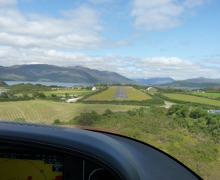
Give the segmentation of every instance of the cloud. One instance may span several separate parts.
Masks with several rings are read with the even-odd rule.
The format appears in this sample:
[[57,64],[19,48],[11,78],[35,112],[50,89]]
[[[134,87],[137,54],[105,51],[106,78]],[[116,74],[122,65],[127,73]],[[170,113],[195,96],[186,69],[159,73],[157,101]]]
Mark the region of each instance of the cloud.
[[0,0],[0,7],[7,6],[13,6],[17,4],[17,0]]
[[16,1],[6,1],[0,0],[0,6],[2,6],[0,13],[0,45],[4,46],[6,45],[18,47],[24,47],[55,48],[80,49],[93,49],[99,47],[102,41],[102,38],[99,33],[102,29],[99,13],[95,10],[85,5],[82,5],[74,9],[67,11],[62,11],[62,16],[56,18],[50,17],[45,16],[37,14],[24,14],[15,7],[17,6],[5,6],[11,4],[16,4]]
[[112,3],[116,1],[117,0],[89,0],[89,2],[91,2],[95,4],[99,4],[108,3]]
[[218,69],[219,72],[220,66],[220,54],[216,53],[217,54],[212,54],[201,57],[196,57],[196,59],[200,59],[200,61],[198,63],[205,66],[205,65],[208,66],[213,69]]
[[189,61],[184,60],[176,57],[153,57],[151,58],[145,58],[141,59],[138,65],[139,69],[141,67],[143,72],[145,76],[149,76],[154,77],[156,74],[157,78],[158,76],[163,77],[172,77],[178,79],[183,79],[191,77],[205,76],[213,71],[213,69],[208,69],[210,68],[200,66]]
[[160,30],[172,28],[177,26],[181,24],[182,23],[181,18],[183,14],[188,12],[195,8],[203,5],[209,1],[207,0],[187,0],[179,1],[179,2],[175,0],[156,0],[152,1],[148,0],[133,0],[133,7],[131,13],[131,15],[134,19],[134,25],[136,28],[148,30]]
[[211,2],[211,0],[185,0],[183,3],[183,5],[187,8],[193,8],[197,7],[202,6],[207,3]]
[[22,48],[0,47],[0,64],[5,66],[9,66],[17,64],[46,64],[44,63],[51,64],[61,66],[74,66],[79,65],[99,70],[104,70],[116,72],[127,77],[132,78],[138,78],[161,77],[172,77],[176,79],[184,79],[194,77],[202,76],[206,77],[209,75],[218,74],[219,69],[211,67],[204,66],[187,61],[180,58],[174,57],[152,57],[144,58],[128,56],[129,57],[124,57],[113,54],[110,54],[101,56],[89,55],[84,53],[74,52],[67,52],[51,49],[29,48],[31,49]]
[[[97,9],[91,8],[93,3],[107,3],[106,7],[113,2],[118,2],[115,0],[107,0],[103,1],[97,0],[90,0],[90,6],[86,5],[81,5],[67,11],[60,11],[61,16],[52,17],[46,16],[39,14],[25,14],[18,9],[16,0],[0,0],[0,65],[9,66],[16,64],[51,64],[61,66],[72,66],[79,65],[100,70],[107,70],[117,72],[129,78],[145,78],[159,76],[163,77],[168,76],[178,79],[183,79],[191,77],[205,76],[209,74],[219,74],[219,68],[212,67],[205,64],[195,64],[189,61],[176,57],[146,57],[146,58],[127,56],[122,56],[113,54],[101,55],[90,55],[82,52],[85,50],[96,49],[104,47],[108,49],[130,45],[129,40],[125,38],[113,40],[105,38],[99,34],[106,34],[101,32],[104,30],[100,13]],[[181,24],[181,16],[185,13],[205,4],[208,1],[202,0],[184,0],[180,1],[168,0],[133,0],[133,6],[132,15],[135,21],[135,27],[149,30],[154,29],[163,29],[175,27]],[[212,58],[212,65],[219,62],[219,57],[217,58]],[[135,38],[142,38],[139,34],[135,34]]]

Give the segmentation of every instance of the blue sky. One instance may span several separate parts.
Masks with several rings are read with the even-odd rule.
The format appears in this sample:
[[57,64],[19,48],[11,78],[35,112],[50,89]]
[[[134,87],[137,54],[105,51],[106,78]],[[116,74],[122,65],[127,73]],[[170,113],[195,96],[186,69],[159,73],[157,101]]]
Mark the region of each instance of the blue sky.
[[67,0],[63,1],[59,0],[0,0],[0,65],[7,66],[22,64],[49,64],[61,66],[71,66],[80,65],[95,69],[113,71],[130,78],[171,77],[177,79],[182,79],[200,77],[220,78],[220,1],[216,0],[107,0]]

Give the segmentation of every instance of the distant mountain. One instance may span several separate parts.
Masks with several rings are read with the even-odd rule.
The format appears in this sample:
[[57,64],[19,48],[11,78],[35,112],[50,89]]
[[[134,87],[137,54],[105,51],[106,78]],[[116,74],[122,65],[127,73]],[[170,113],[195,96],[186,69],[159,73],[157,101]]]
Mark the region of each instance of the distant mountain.
[[7,86],[7,85],[4,81],[0,80],[0,87]]
[[209,87],[220,86],[220,79],[212,79],[200,77],[197,78],[189,79],[179,81],[175,81],[170,83],[163,84],[160,86],[175,87],[183,87],[200,88],[205,88]]
[[79,66],[69,67],[61,67],[52,65],[42,64],[36,64],[34,65],[17,65],[9,67],[6,67],[0,66],[0,79],[4,81],[33,81],[56,82],[60,82],[83,83],[115,83],[134,84],[135,82],[117,73],[108,71],[101,71],[87,68]]
[[134,80],[141,84],[148,85],[158,85],[168,83],[174,82],[175,80],[169,77],[154,77],[156,78],[141,79],[136,79]]
[[220,83],[220,78],[216,79],[205,78],[203,77],[197,77],[199,78],[187,79],[185,80],[192,83]]

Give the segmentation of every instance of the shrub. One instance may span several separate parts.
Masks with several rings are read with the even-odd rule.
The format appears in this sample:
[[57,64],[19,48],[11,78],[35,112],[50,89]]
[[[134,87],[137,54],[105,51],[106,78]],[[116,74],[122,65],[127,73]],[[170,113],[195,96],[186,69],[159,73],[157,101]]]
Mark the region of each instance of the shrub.
[[104,113],[102,114],[105,116],[112,114],[114,113],[109,109],[106,109]]
[[76,118],[77,122],[78,125],[87,126],[91,126],[95,121],[99,119],[99,114],[98,116],[97,112],[93,111],[90,113],[82,113]]
[[51,124],[55,125],[59,125],[62,124],[60,120],[59,119],[55,119],[53,123]]
[[9,96],[7,92],[2,92],[0,95],[1,98],[9,98]]
[[135,116],[136,114],[135,110],[129,110],[128,109],[127,114],[131,116]]
[[33,97],[38,98],[42,98],[42,99],[46,98],[46,95],[42,92],[34,92],[32,95]]
[[20,122],[26,122],[26,119],[24,118],[16,118],[15,121]]
[[189,109],[186,105],[176,104],[177,105],[172,105],[169,109],[167,113],[167,115],[172,115],[173,117],[180,118],[184,118],[188,116],[189,110]]
[[195,119],[199,118],[204,117],[208,114],[206,111],[201,108],[197,108],[192,110],[191,109],[191,113],[190,111],[189,117]]
[[207,142],[203,142],[197,145],[196,148],[194,148],[190,149],[191,152],[195,158],[196,159],[202,162],[211,162],[216,160],[218,156],[218,151],[217,147],[214,143],[210,141],[205,141]]

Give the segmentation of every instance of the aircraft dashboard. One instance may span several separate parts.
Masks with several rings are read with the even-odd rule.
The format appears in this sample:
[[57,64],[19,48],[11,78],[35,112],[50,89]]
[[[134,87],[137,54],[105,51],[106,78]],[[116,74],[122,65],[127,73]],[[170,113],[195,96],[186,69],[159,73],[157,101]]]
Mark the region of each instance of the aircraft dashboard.
[[188,168],[167,154],[145,143],[123,136],[107,132],[103,132],[92,130],[85,130],[77,128],[64,127],[43,125],[27,123],[10,122],[2,121],[0,124],[0,179],[7,180],[19,179],[32,180],[76,180],[117,180],[131,180],[160,179],[202,179]]

